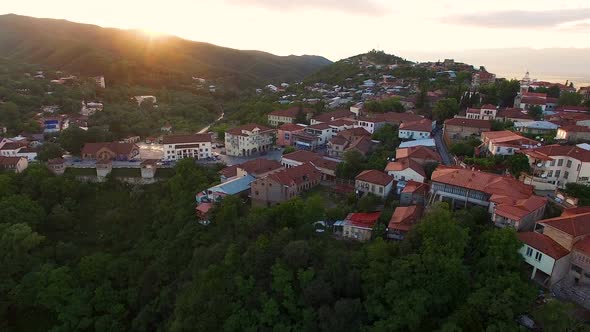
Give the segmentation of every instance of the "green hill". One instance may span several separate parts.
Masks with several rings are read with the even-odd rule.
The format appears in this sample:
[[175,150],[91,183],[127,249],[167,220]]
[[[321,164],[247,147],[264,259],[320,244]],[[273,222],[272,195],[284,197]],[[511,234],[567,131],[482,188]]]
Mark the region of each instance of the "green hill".
[[155,85],[167,85],[184,82],[190,82],[192,76],[219,80],[240,86],[246,85],[299,80],[332,62],[320,56],[280,56],[258,51],[245,51],[216,46],[211,44],[191,41],[172,36],[160,36],[154,39],[139,31],[104,28],[92,25],[75,23],[63,20],[43,19],[9,14],[0,16],[0,55],[82,75],[105,75],[110,82]]

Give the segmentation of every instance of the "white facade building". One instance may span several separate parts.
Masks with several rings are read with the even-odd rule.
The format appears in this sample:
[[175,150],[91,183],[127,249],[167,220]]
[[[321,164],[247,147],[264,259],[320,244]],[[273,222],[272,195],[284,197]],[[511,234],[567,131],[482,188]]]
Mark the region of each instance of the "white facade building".
[[211,137],[207,134],[195,134],[193,135],[176,135],[164,136],[163,140],[164,152],[164,160],[172,161],[186,158],[205,159],[212,156],[212,150]]

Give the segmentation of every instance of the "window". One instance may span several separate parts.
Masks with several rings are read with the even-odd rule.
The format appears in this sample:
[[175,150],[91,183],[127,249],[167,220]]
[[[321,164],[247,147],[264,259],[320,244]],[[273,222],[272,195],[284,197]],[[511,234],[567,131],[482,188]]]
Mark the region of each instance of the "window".
[[533,252],[532,248],[528,247],[527,246],[526,255],[526,256],[531,257]]
[[559,171],[558,169],[555,173],[555,177],[558,178],[560,177],[561,173],[560,169]]
[[569,175],[569,172],[567,171],[565,171],[564,175],[564,179],[568,179]]
[[578,173],[579,172],[581,168],[581,164],[578,164],[577,169]]
[[383,187],[380,186],[379,189],[379,193],[383,193],[384,190]]
[[572,164],[572,161],[570,160],[568,160],[566,164],[567,169],[568,168],[571,168]]
[[551,170],[550,172],[549,170],[548,176],[549,178],[553,176],[553,170]]
[[563,159],[559,159],[558,162],[558,166],[563,166],[564,159],[563,161]]
[[537,252],[535,255],[535,260],[539,262],[541,261],[543,255],[541,254],[543,253]]
[[550,166],[555,166],[555,160],[553,160],[550,162]]

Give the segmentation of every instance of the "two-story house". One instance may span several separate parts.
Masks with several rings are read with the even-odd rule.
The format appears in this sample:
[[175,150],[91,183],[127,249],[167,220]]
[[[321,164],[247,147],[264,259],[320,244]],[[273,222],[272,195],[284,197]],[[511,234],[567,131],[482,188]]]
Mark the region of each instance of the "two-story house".
[[277,137],[277,145],[285,147],[286,146],[295,146],[295,139],[294,134],[298,134],[304,131],[306,126],[301,125],[297,124],[281,124],[277,129],[278,132]]
[[466,112],[466,118],[469,119],[488,120],[492,120],[496,119],[497,113],[497,107],[493,105],[487,104],[485,105],[484,105],[480,108],[468,108]]
[[491,131],[491,121],[487,120],[470,119],[462,118],[454,118],[445,120],[443,130],[446,142],[454,142],[466,139],[472,137],[479,137],[481,133],[487,131]]
[[268,114],[268,124],[272,126],[278,126],[282,124],[291,124],[295,123],[298,116],[306,120],[310,120],[313,114],[313,110],[308,108],[298,107],[300,106],[296,106],[283,110],[276,110]]
[[28,162],[27,158],[21,157],[14,157],[0,156],[0,169],[17,173],[20,173],[24,171],[28,166]]
[[453,167],[439,166],[433,173],[431,177],[431,201],[446,201],[454,208],[462,208],[472,206],[480,206],[486,208],[491,216],[492,222],[498,227],[512,227],[519,231],[532,230],[536,221],[542,218],[547,204],[547,199],[535,195],[532,186],[526,185],[512,177]]
[[282,170],[257,179],[250,184],[251,190],[252,206],[270,206],[278,204],[293,198],[303,192],[313,188],[319,184],[321,180],[321,174],[319,170],[310,163],[306,163],[302,165]]
[[343,222],[342,229],[342,236],[345,238],[354,240],[364,242],[371,240],[373,234],[373,230],[382,212],[371,212],[369,213],[349,213],[346,218]]
[[426,139],[430,137],[433,129],[433,122],[428,119],[422,119],[417,121],[407,122],[400,124],[399,129],[399,138],[402,139],[413,140]]
[[526,183],[532,185],[539,190],[553,190],[557,188],[565,188],[566,183],[571,183],[590,184],[590,151],[581,148],[577,146],[559,145],[550,145],[532,149],[520,151],[528,157],[531,168],[531,175],[522,175],[521,180]]
[[164,159],[169,161],[174,160],[178,160],[186,158],[205,159],[212,156],[212,146],[210,134],[194,134],[192,135],[168,135],[163,137],[163,142],[162,142],[164,153]]
[[268,151],[272,149],[276,140],[276,130],[265,126],[254,124],[247,124],[242,126],[230,129],[225,134],[225,140],[226,154],[229,156],[249,156]]
[[539,142],[520,135],[511,131],[505,130],[503,131],[497,131],[483,132],[481,135],[481,139],[483,143],[483,146],[488,153],[494,156],[500,155],[503,156],[513,155],[517,152],[521,150],[533,148],[539,146]]
[[394,178],[394,180],[399,182],[404,181],[413,181],[423,183],[426,178],[426,174],[422,165],[421,165],[412,159],[406,158],[398,161],[390,162],[386,165],[385,172]]
[[383,172],[376,170],[367,170],[362,172],[355,177],[355,188],[357,192],[365,194],[371,193],[384,199],[389,195],[393,187],[394,179],[393,177]]
[[403,240],[408,232],[417,224],[422,215],[423,211],[423,206],[413,205],[412,206],[398,207],[395,210],[389,222],[387,229],[387,238],[393,240]]
[[81,150],[82,159],[93,160],[128,161],[139,157],[139,147],[135,144],[131,143],[109,142],[105,142],[101,143],[86,143]]

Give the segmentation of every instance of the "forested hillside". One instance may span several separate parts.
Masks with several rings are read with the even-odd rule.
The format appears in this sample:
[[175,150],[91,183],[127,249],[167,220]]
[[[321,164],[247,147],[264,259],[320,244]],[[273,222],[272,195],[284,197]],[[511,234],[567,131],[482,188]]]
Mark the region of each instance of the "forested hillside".
[[491,228],[486,211],[472,210],[452,214],[443,206],[435,207],[403,243],[398,245],[378,239],[364,245],[336,240],[327,233],[315,233],[311,222],[337,215],[334,211],[327,212],[319,195],[293,200],[269,209],[251,209],[237,198],[229,197],[216,207],[211,226],[202,226],[195,221],[193,206],[194,194],[217,180],[216,169],[205,169],[186,159],[177,165],[175,176],[162,183],[143,187],[133,187],[113,181],[100,184],[81,183],[71,178],[53,176],[40,165],[31,166],[23,175],[0,174],[0,330],[7,331],[323,331],[426,331],[441,329],[448,331],[506,331],[518,329],[514,317],[530,309],[535,292],[520,270],[521,260],[517,250],[520,245],[513,230]]
[[216,46],[211,44],[191,41],[172,36],[161,36],[153,38],[139,31],[113,29],[52,19],[42,19],[9,14],[0,16],[0,55],[18,59],[23,61],[45,65],[52,68],[85,75],[105,75],[110,82],[163,86],[171,87],[181,82],[190,82],[192,76],[221,80],[230,85],[245,86],[253,83],[264,84],[298,80],[330,63],[327,59],[317,56],[279,56],[257,51],[244,51]]

